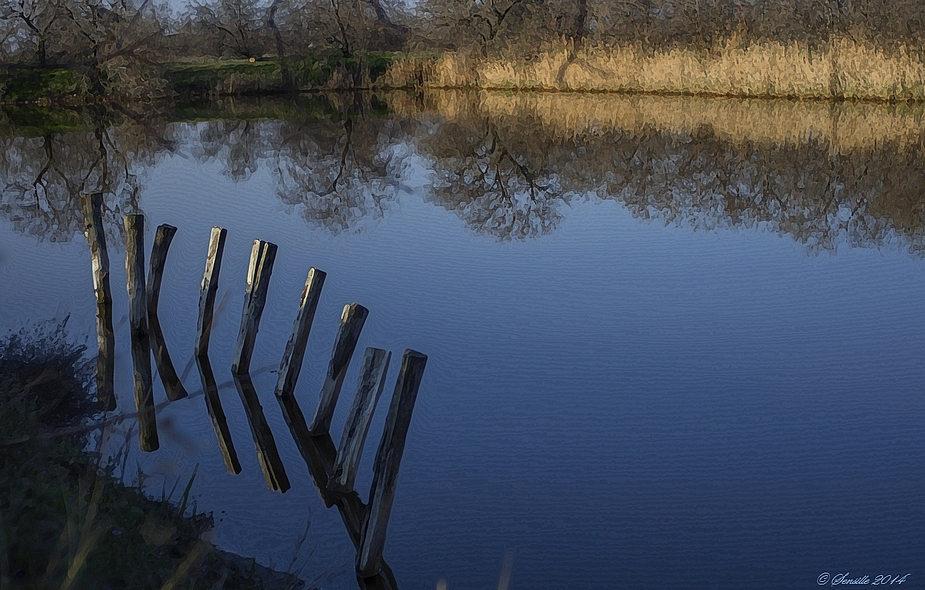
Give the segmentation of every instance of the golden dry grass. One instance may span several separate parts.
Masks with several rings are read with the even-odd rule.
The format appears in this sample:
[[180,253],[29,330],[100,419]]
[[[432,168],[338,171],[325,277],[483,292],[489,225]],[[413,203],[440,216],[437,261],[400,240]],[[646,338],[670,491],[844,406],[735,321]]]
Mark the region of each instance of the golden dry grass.
[[746,43],[733,38],[712,49],[677,48],[650,50],[639,44],[613,47],[587,47],[572,52],[565,43],[528,59],[504,59],[449,52],[428,66],[399,60],[389,78],[391,86],[399,86],[409,72],[423,73],[424,86],[434,88],[459,88],[631,92],[733,96],[742,97],[850,98],[877,100],[925,100],[925,66],[912,49],[901,47],[888,53],[872,44],[845,39],[835,39],[817,50],[800,43],[762,42]]

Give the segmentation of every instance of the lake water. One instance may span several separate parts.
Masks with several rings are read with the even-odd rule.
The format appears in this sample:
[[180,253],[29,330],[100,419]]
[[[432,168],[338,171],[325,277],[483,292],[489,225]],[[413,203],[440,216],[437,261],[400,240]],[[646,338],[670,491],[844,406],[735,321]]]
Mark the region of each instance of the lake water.
[[104,190],[112,265],[119,412],[133,409],[121,215],[136,212],[146,215],[149,248],[158,223],[178,227],[164,276],[159,315],[171,353],[190,391],[200,390],[192,358],[200,286],[211,227],[228,229],[210,357],[220,383],[229,380],[251,242],[257,237],[280,246],[254,356],[255,384],[293,487],[285,495],[267,490],[242,404],[232,385],[220,394],[244,471],[228,475],[201,394],[172,403],[158,413],[161,449],[143,455],[132,437],[129,476],[139,468],[152,495],[199,470],[192,489],[198,510],[216,514],[215,544],[285,570],[310,519],[309,536],[296,557],[305,578],[328,588],[356,588],[353,548],[335,509],[325,509],[273,398],[276,374],[309,266],[328,272],[296,394],[305,414],[313,412],[343,305],[355,301],[371,310],[330,431],[337,441],[355,388],[361,350],[369,345],[393,351],[388,384],[373,422],[356,487],[364,499],[402,349],[413,348],[429,356],[405,451],[384,555],[402,588],[497,588],[509,578],[509,588],[816,588],[820,575],[904,576],[906,588],[925,585],[925,260],[925,124],[921,107],[632,97],[438,93],[423,95],[301,97],[300,101],[229,101],[151,114],[143,105],[112,112],[5,111],[0,126],[0,328],[9,331],[69,315],[68,331],[95,352],[95,299],[78,192]]

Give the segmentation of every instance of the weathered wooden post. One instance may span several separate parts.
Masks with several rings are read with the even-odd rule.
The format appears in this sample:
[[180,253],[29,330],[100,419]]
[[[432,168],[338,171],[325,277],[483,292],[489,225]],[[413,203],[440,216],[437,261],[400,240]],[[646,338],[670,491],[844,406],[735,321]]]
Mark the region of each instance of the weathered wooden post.
[[349,364],[356,347],[359,337],[368,314],[368,310],[359,304],[353,303],[345,306],[343,311],[340,325],[336,338],[324,382],[319,397],[318,407],[309,428],[313,436],[319,436],[328,433],[331,421]]
[[255,240],[253,246],[249,265],[241,325],[232,364],[232,369],[235,374],[243,374],[248,372],[253,349],[266,300],[270,278],[277,251],[277,245],[259,240]]
[[367,348],[364,355],[358,384],[353,402],[340,442],[331,478],[328,484],[329,489],[348,492],[353,488],[363,449],[373,414],[384,387],[391,353],[381,349]]
[[300,372],[309,335],[326,276],[323,271],[312,268],[308,271],[306,282],[300,300],[299,310],[281,362],[280,370],[275,391],[276,396],[289,396],[293,394]]
[[171,359],[159,321],[158,308],[160,289],[168,251],[177,228],[163,223],[157,228],[151,256],[147,288],[147,303],[150,338],[156,365],[168,399],[172,401],[187,397],[187,393],[176,371]]
[[208,354],[209,341],[213,322],[214,304],[218,289],[218,282],[227,234],[227,230],[219,227],[212,227],[203,279],[201,285],[200,305],[194,351],[195,356]]
[[95,372],[96,378],[98,408],[103,411],[113,411],[116,407],[116,400],[114,392],[114,370],[115,342],[112,315],[112,298],[109,279],[109,259],[102,217],[103,193],[83,194],[83,209],[85,221],[85,233],[90,247],[94,288],[96,300],[96,321],[99,350]]
[[159,446],[154,407],[151,367],[150,346],[147,319],[144,254],[144,215],[125,215],[124,220],[126,239],[126,275],[131,335],[131,348],[134,368],[133,375],[135,404],[138,415],[140,447],[144,451],[155,451]]
[[290,484],[272,434],[263,411],[255,388],[249,375],[249,368],[260,321],[268,293],[268,289],[277,250],[277,245],[259,240],[254,240],[249,264],[241,324],[232,365],[234,381],[244,406],[254,441],[257,449],[258,459],[269,489],[285,492],[289,489]]
[[218,288],[218,282],[227,232],[224,228],[212,227],[209,246],[201,290],[197,331],[195,343],[195,357],[203,388],[208,412],[220,446],[226,468],[230,473],[237,474],[241,472],[241,467],[235,450],[219,395],[218,387],[208,357],[209,342],[213,320],[214,304]]
[[271,430],[264,414],[256,391],[249,375],[245,372],[233,374],[235,384],[243,403],[257,450],[258,460],[268,487],[272,490],[277,490],[284,494],[291,486],[287,476]]
[[371,487],[367,520],[364,526],[360,548],[357,557],[357,572],[360,577],[374,576],[380,570],[388,521],[394,497],[400,463],[404,448],[414,406],[426,363],[427,357],[421,353],[409,349],[404,352],[400,371],[392,398],[383,433],[374,464],[374,475]]

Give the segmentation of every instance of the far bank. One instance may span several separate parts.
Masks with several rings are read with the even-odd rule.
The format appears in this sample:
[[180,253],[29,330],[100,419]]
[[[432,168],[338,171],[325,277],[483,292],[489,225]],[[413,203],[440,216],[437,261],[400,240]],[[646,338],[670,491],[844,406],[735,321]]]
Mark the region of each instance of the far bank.
[[[752,98],[779,98],[821,100],[857,100],[895,102],[925,100],[925,60],[921,49],[904,45],[888,48],[840,37],[814,47],[805,43],[769,41],[746,43],[731,37],[709,49],[677,46],[651,49],[642,44],[610,46],[558,44],[526,56],[457,51],[438,53],[370,52],[349,57],[327,55],[283,58],[199,60],[161,64],[153,75],[159,78],[153,83],[122,85],[115,75],[109,88],[113,98],[152,99],[203,96],[211,97],[272,94],[326,90],[393,89],[461,89],[631,93]],[[0,102],[84,102],[98,99],[82,71],[60,67],[18,67],[5,67],[0,85]]]

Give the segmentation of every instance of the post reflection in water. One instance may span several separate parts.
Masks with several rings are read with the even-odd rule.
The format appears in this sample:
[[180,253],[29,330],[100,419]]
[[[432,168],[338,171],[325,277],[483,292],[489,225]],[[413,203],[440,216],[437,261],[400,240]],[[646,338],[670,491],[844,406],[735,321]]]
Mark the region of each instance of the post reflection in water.
[[[407,349],[376,461],[369,505],[364,504],[353,488],[372,414],[383,388],[390,352],[368,348],[351,410],[351,418],[338,450],[327,433],[342,385],[369,310],[355,303],[345,306],[312,428],[307,425],[293,393],[326,273],[311,268],[306,281],[292,335],[282,358],[277,396],[287,424],[327,507],[337,505],[357,553],[357,580],[361,588],[397,589],[393,574],[382,556],[399,466],[427,356]],[[163,223],[156,230],[148,279],[144,274],[144,215],[135,214],[124,216],[126,243],[126,279],[130,313],[134,395],[141,451],[152,452],[159,448],[151,368],[152,352],[169,402],[189,397],[173,367],[157,312],[168,250],[178,228]],[[268,488],[284,493],[290,489],[290,482],[250,374],[252,354],[266,302],[277,249],[276,244],[254,239],[248,266],[242,318],[232,362],[233,382],[241,398],[256,448],[258,461]],[[214,306],[227,232],[221,227],[212,228],[201,289],[195,351],[207,407],[228,472],[238,474],[241,470],[221,403],[208,352],[214,320]],[[104,287],[108,285],[108,266],[100,216],[100,194],[85,198],[96,295],[105,302],[97,308],[98,328],[103,314],[111,320],[112,297],[105,301]],[[101,348],[114,349],[112,330],[98,332]],[[105,388],[107,375],[102,372],[98,383]],[[105,370],[112,372],[112,359],[107,358]],[[150,338],[148,325],[156,335]]]
[[109,279],[109,260],[102,215],[102,193],[84,195],[85,231],[91,253],[94,289],[96,300],[96,320],[98,353],[95,371],[98,407],[104,411],[113,411],[117,405],[113,387],[114,373],[115,339],[113,329],[112,297]]
[[154,354],[156,368],[163,384],[167,398],[172,401],[184,398],[188,395],[177,373],[167,348],[166,341],[159,320],[158,311],[161,283],[170,245],[178,228],[162,223],[157,229],[152,250],[147,293],[148,320],[152,350]]
[[[213,455],[218,471],[245,474],[213,487],[265,491],[253,454],[238,455],[230,437],[251,429],[266,480],[280,489],[291,478],[292,492],[271,495],[281,515],[303,500],[292,459],[298,452],[337,528],[318,537],[361,553],[371,505],[353,487],[369,485],[369,456],[354,483],[350,444],[386,428],[369,414],[383,383],[367,370],[337,360],[340,340],[353,351],[381,333],[410,334],[434,351],[434,401],[427,400],[408,443],[406,503],[397,500],[385,561],[363,586],[396,588],[394,569],[403,585],[482,586],[500,556],[517,553],[516,567],[505,558],[500,568],[511,585],[592,588],[607,571],[633,587],[651,582],[657,554],[678,567],[651,587],[670,587],[685,573],[700,583],[751,559],[767,560],[767,588],[810,583],[839,556],[864,553],[898,568],[922,540],[908,531],[924,521],[910,499],[923,476],[907,443],[919,434],[920,404],[907,382],[920,373],[918,319],[905,314],[925,242],[924,107],[628,97],[438,92],[232,103],[167,110],[140,120],[103,109],[69,113],[66,126],[26,129],[8,107],[0,117],[0,212],[11,234],[39,242],[67,242],[90,224],[113,249],[124,243],[122,216],[141,212],[181,226],[168,265],[192,285],[202,278],[195,359],[222,462]],[[241,240],[259,235],[281,245],[273,288],[294,297],[266,303],[260,340],[255,343],[259,298],[245,297],[236,385],[242,404],[223,407],[208,350],[226,233],[213,229],[203,276],[204,223],[239,223]],[[164,212],[197,211],[198,195],[183,184],[146,193],[162,173],[181,167],[236,195],[202,197],[214,218],[178,221]],[[148,299],[153,341],[189,325],[182,297],[165,279],[164,305]],[[112,336],[112,309],[96,276],[100,390],[106,391],[106,359],[126,348]],[[300,281],[313,257],[338,278],[346,265],[354,276],[331,308],[319,291]],[[896,533],[879,551],[857,539],[831,540],[832,523],[856,512],[867,537],[876,538],[875,516]],[[353,294],[373,311],[364,334],[338,335],[336,319]],[[222,531],[229,543],[260,551],[278,531],[260,532],[261,521],[237,519],[254,525],[244,533]],[[220,382],[234,351],[235,335],[221,331],[212,344]],[[362,372],[352,410],[333,412],[340,386]],[[247,375],[252,346],[254,359],[283,357],[278,376]],[[91,225],[71,191],[99,192],[97,221]],[[811,478],[814,469],[842,485],[858,474],[850,499]],[[227,266],[243,278],[247,243]],[[321,345],[307,342],[317,308]],[[259,405],[275,383],[278,407]],[[199,237],[184,241],[184,225],[196,223]],[[339,454],[329,430],[343,430]],[[806,530],[828,531],[826,543]],[[320,409],[306,420],[304,403]],[[846,415],[839,428],[825,422]]]
[[218,289],[218,282],[227,234],[225,228],[213,227],[211,233],[204,275],[202,280],[195,348],[195,357],[200,376],[208,413],[216,435],[226,468],[232,474],[241,473],[241,466],[235,450],[220,397],[219,392],[209,358],[209,344],[214,318],[214,304]]

